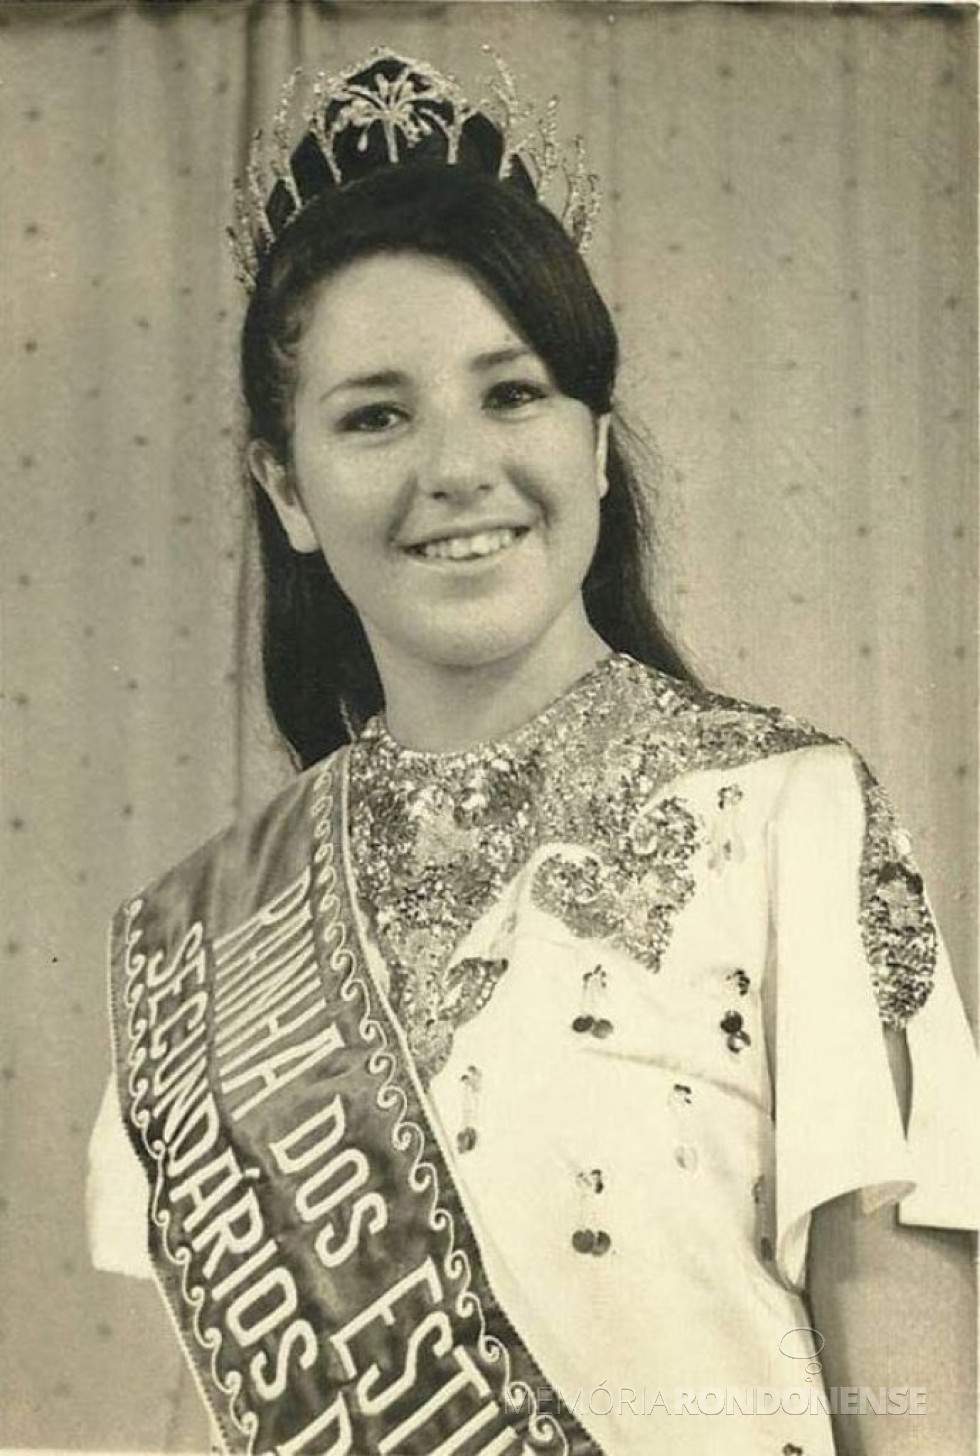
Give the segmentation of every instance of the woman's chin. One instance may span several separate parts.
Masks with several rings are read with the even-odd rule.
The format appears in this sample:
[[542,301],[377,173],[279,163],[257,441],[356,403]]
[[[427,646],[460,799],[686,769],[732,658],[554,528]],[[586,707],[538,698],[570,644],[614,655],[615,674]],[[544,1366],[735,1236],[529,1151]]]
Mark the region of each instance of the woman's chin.
[[544,672],[557,661],[571,662],[594,654],[595,636],[581,610],[552,616],[541,605],[528,600],[520,612],[473,614],[467,621],[457,612],[443,630],[434,630],[435,624],[421,634],[405,653],[404,662],[412,661],[417,668],[461,672],[517,666],[538,662]]
[[406,656],[418,664],[446,670],[463,671],[490,667],[531,654],[547,633],[548,622],[538,622],[532,608],[521,613],[515,612],[500,615],[486,612],[452,613],[452,620],[444,623],[428,622],[411,647],[406,643]]
[[509,631],[488,626],[468,632],[456,631],[446,639],[433,643],[426,657],[433,667],[458,671],[477,670],[498,666],[509,660],[522,657],[534,648],[536,638],[530,638],[526,632]]

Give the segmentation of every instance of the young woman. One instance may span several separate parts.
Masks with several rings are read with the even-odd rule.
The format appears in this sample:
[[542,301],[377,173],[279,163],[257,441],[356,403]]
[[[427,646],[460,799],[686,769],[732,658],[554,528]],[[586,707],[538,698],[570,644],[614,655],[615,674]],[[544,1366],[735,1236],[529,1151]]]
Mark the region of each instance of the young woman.
[[[389,54],[331,84],[247,236],[246,261],[256,274],[243,334],[243,374],[266,583],[265,666],[269,703],[304,772],[258,819],[228,830],[123,908],[116,922],[112,978],[117,1075],[93,1144],[93,1227],[99,1263],[157,1276],[222,1443],[228,1450],[505,1456],[509,1452],[833,1453],[829,1386],[866,1385],[897,1414],[935,1365],[890,1362],[834,1263],[834,1240],[853,1237],[855,1193],[868,1211],[901,1201],[903,1222],[953,1228],[968,1221],[970,1139],[959,1111],[973,1050],[921,881],[883,793],[853,749],[784,714],[716,697],[691,682],[646,601],[641,505],[615,417],[616,334],[573,241],[537,198],[531,170],[507,162],[507,131],[467,107],[449,79]],[[965,1278],[964,1251],[895,1226],[892,1212],[872,1218],[862,1247],[887,1268]],[[837,1450],[898,1451],[908,1425],[871,1410],[838,1426]],[[912,1061],[917,1091],[907,1120],[888,1062]],[[966,1449],[947,1421],[942,1450]]]

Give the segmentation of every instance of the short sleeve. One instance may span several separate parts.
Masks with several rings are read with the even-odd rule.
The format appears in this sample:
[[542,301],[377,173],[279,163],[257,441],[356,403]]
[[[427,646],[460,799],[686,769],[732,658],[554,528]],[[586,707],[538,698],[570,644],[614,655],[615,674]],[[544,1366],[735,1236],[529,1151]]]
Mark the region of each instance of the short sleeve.
[[[903,1222],[974,1228],[980,1196],[977,1148],[969,1129],[980,1089],[973,1041],[921,879],[883,791],[857,756],[843,744],[795,754],[773,817],[771,851],[775,991],[774,1082],[775,1087],[777,1260],[782,1277],[792,1286],[802,1286],[812,1209],[840,1195],[859,1189],[865,1212],[899,1199]],[[912,1067],[912,1104],[906,1133],[892,1079],[883,1027],[905,1029]]]
[[110,1079],[105,1091],[90,1142],[86,1202],[87,1223],[91,1258],[96,1269],[147,1279],[153,1278],[147,1247],[147,1222],[148,1190],[145,1176],[125,1133],[114,1082]]

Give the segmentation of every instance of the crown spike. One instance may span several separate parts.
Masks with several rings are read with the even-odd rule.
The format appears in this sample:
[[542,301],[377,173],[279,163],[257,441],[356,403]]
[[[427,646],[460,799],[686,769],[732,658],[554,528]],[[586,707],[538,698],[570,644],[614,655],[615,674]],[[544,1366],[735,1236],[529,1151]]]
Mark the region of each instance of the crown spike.
[[574,160],[570,168],[566,163],[563,168],[567,186],[566,201],[562,216],[562,222],[580,251],[586,251],[592,239],[594,224],[600,205],[600,194],[598,177],[587,169],[585,145],[580,135],[574,138]]
[[259,259],[249,226],[249,209],[241,183],[235,183],[233,190],[233,201],[237,225],[227,229],[235,258],[239,278],[252,279],[257,271]]
[[228,226],[225,231],[232,256],[232,260],[235,276],[249,294],[254,290],[257,261],[251,259],[242,246],[240,235],[236,231],[234,227]]
[[325,111],[331,96],[336,92],[339,82],[334,78],[328,79],[324,72],[320,71],[316,76],[312,90],[311,105],[312,110],[308,120],[308,131],[312,134],[329,169],[335,186],[342,183],[342,175],[334,155],[332,141],[332,132],[328,135],[325,126]]
[[290,125],[296,93],[302,73],[301,68],[296,68],[287,79],[283,86],[278,107],[272,125],[272,169],[276,178],[284,183],[297,211],[301,209],[302,202],[291,166]]
[[275,237],[267,215],[266,202],[269,190],[266,174],[266,161],[265,138],[262,130],[258,129],[254,134],[245,176],[245,194],[253,221],[253,237],[258,248],[271,245]]
[[558,97],[553,95],[546,105],[545,110],[538,123],[538,132],[540,139],[540,145],[537,150],[537,184],[540,191],[545,189],[559,168],[560,156],[557,138],[557,121]]
[[486,44],[480,48],[492,61],[496,74],[490,79],[488,95],[482,104],[495,114],[496,123],[502,135],[502,150],[497,175],[503,179],[509,176],[516,157],[526,150],[527,138],[516,137],[517,128],[526,123],[528,108],[520,103],[513,73],[500,55],[490,45]]

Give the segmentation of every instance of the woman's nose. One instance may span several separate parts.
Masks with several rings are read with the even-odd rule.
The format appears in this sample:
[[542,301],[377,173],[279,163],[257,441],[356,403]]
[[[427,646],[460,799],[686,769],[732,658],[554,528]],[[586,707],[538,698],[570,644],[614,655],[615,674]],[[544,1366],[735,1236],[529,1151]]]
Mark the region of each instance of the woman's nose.
[[490,492],[493,488],[493,469],[485,441],[481,440],[479,425],[470,418],[457,421],[443,422],[431,430],[421,468],[421,484],[426,493],[433,498],[442,500],[459,499]]

